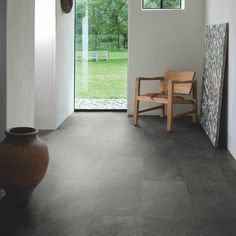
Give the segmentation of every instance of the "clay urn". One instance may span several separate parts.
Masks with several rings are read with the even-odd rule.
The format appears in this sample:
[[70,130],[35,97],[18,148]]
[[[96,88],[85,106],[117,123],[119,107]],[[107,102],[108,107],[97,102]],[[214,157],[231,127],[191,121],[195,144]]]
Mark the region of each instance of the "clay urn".
[[17,128],[12,128],[5,131],[5,138],[0,144],[0,187],[4,190],[6,194],[6,198],[10,200],[17,201],[23,201],[28,200],[31,196],[33,191],[43,178],[46,172],[49,160],[49,155],[47,146],[37,135],[38,131],[36,129],[28,127],[15,127]]

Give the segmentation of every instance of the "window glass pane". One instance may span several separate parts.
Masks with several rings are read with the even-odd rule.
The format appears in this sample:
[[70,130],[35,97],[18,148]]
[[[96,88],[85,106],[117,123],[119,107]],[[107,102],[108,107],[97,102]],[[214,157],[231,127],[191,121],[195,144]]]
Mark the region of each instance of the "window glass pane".
[[163,0],[163,8],[168,9],[177,9],[181,8],[181,0]]
[[161,8],[161,0],[143,0],[143,8],[146,9],[157,9]]

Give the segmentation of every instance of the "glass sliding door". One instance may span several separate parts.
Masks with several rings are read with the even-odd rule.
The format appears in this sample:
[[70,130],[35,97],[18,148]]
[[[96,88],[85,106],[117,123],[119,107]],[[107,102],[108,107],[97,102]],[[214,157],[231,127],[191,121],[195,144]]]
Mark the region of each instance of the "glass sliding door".
[[127,71],[128,21],[128,0],[76,0],[76,7],[75,42],[75,109],[82,110],[121,110],[126,109],[127,85]]

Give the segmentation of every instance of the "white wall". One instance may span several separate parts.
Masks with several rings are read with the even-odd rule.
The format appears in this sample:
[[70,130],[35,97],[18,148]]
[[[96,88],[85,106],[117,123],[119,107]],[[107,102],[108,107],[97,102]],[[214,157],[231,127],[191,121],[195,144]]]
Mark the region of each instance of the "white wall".
[[1,0],[0,3],[0,140],[2,139],[4,135],[4,131],[6,128],[6,0]]
[[73,112],[74,108],[73,102],[74,96],[74,9],[68,14],[62,13],[60,0],[36,0],[36,25],[35,66],[35,126],[39,129],[51,130],[55,129]]
[[7,127],[20,126],[34,126],[34,9],[35,5],[33,0],[7,0]]
[[35,125],[37,129],[56,129],[55,120],[55,51],[56,27],[55,29],[56,21],[55,0],[35,0],[35,7]]
[[236,42],[236,16],[235,12],[236,6],[236,0],[206,0],[206,24],[215,24],[229,22],[229,44],[228,67],[228,148],[235,158],[236,156],[236,125],[235,121],[236,113],[236,82]]
[[[197,72],[197,78],[199,81],[199,89],[201,80],[203,59],[204,39],[205,11],[205,0],[186,0],[185,6],[185,10],[147,10],[145,11],[141,9],[141,0],[129,0],[129,60],[128,83],[128,113],[132,115],[133,111],[134,90],[135,84],[135,77],[140,76],[153,76],[162,75],[166,69],[189,70],[193,70]],[[153,84],[149,85],[145,85],[145,89],[156,91],[157,87],[157,84]]]
[[55,69],[56,77],[55,91],[56,93],[56,128],[74,111],[74,5],[72,11],[68,14],[64,14],[61,9],[60,0],[56,0],[56,71]]

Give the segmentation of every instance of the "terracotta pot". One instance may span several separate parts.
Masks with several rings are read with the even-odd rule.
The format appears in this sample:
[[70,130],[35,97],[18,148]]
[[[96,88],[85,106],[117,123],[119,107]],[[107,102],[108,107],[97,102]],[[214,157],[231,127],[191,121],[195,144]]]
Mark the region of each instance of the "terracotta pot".
[[6,138],[0,144],[0,188],[4,189],[6,193],[6,197],[12,200],[17,201],[23,201],[29,199],[31,196],[33,191],[43,178],[46,172],[48,164],[49,158],[48,149],[46,145],[37,135],[38,131],[33,128],[25,127],[19,127],[13,128],[5,131]]

